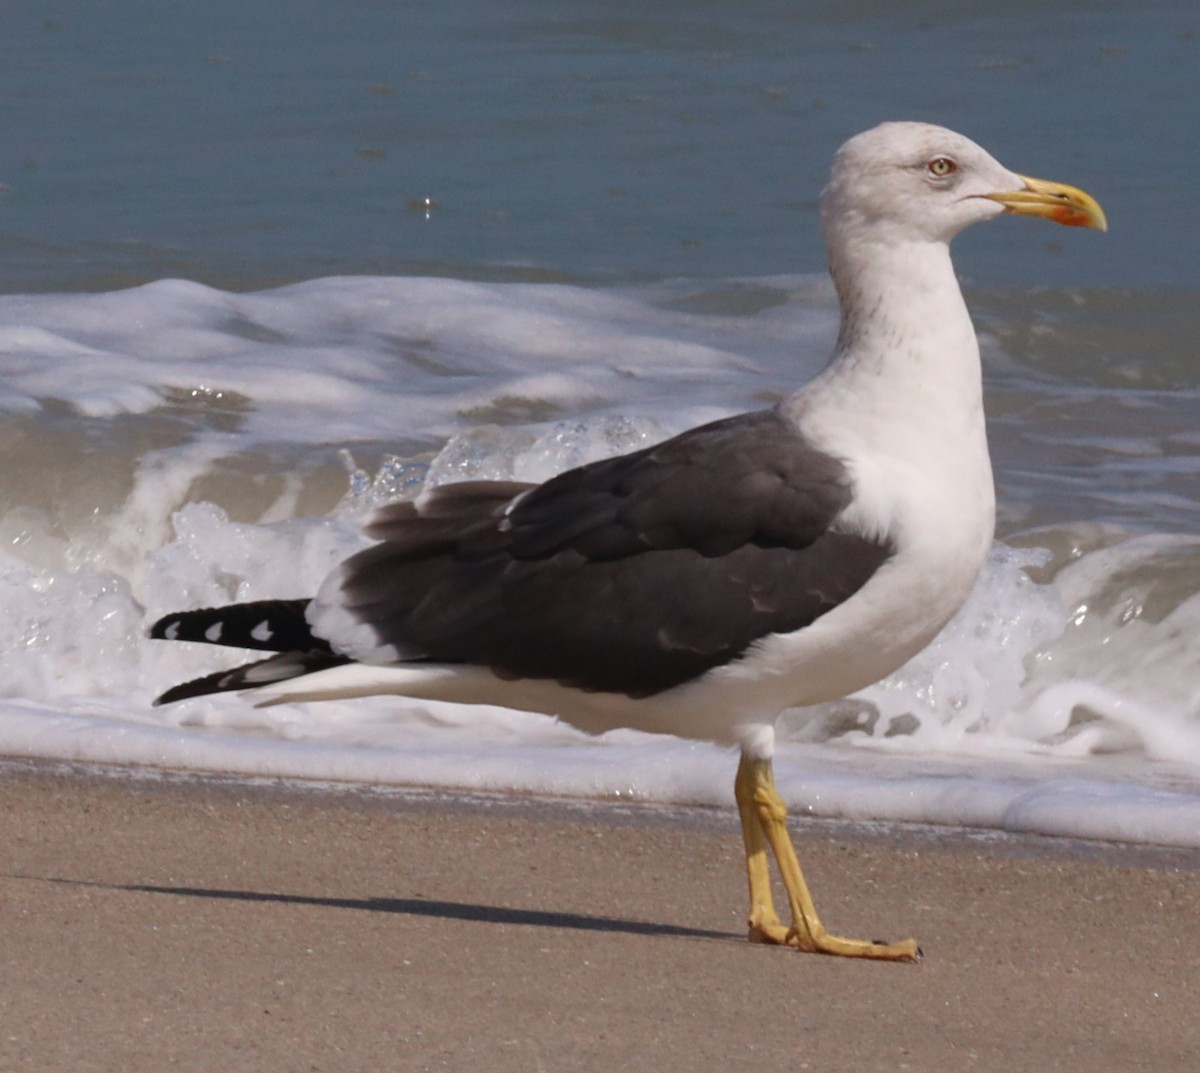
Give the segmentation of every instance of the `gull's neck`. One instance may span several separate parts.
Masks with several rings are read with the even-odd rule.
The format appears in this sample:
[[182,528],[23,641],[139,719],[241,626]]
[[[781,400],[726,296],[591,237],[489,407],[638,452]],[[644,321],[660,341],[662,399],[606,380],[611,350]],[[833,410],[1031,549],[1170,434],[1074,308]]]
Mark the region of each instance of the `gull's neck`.
[[[935,451],[961,443],[982,444],[984,434],[980,359],[977,339],[954,272],[947,243],[924,241],[890,242],[851,240],[835,234],[829,242],[830,268],[841,306],[841,328],[833,359],[818,377],[784,404],[784,412],[806,425],[817,419],[824,426],[854,420],[859,436],[882,449],[903,450],[906,437]],[[903,435],[911,427],[914,437]]]

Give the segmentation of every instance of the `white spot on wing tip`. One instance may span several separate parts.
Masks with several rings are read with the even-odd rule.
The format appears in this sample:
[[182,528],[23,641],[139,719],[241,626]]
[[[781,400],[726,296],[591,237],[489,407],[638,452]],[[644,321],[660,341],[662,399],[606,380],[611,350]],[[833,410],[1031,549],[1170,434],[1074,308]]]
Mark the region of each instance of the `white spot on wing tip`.
[[264,619],[252,629],[250,635],[254,640],[265,643],[271,639],[273,635],[273,631],[270,627],[269,620]]
[[180,624],[180,620],[175,620],[164,629],[164,638],[173,641],[177,639],[179,634]]
[[219,621],[207,628],[204,635],[207,641],[215,643],[219,641],[223,630],[223,622]]

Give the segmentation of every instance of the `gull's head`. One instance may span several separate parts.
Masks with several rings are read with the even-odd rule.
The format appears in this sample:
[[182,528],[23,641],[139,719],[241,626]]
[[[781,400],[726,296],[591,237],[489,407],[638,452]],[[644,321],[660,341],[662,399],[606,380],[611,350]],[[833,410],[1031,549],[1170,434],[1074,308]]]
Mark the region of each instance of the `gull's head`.
[[1064,184],[1028,178],[1008,170],[977,144],[958,133],[930,124],[890,121],[856,136],[845,143],[837,153],[830,178],[821,198],[822,226],[831,249],[854,236],[861,240],[892,242],[947,242],[966,226],[1008,213],[1044,217],[1065,225],[1106,229],[1105,217],[1097,202],[1081,190]]

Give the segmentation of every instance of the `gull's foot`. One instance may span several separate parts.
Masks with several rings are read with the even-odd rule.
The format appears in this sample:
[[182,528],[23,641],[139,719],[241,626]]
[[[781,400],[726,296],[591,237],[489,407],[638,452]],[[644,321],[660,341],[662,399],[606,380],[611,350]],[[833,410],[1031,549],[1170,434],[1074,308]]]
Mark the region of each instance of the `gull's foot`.
[[826,954],[836,956],[895,961],[917,962],[923,955],[916,941],[910,939],[892,943],[849,939],[824,933],[816,935],[806,934],[795,928],[787,930],[785,942],[801,951]]
[[787,945],[790,929],[779,920],[772,909],[768,908],[756,907],[751,913],[748,919],[748,938],[750,942],[777,945]]
[[756,913],[749,918],[748,940],[753,943],[791,946],[801,951],[836,956],[914,962],[922,959],[922,951],[913,939],[892,943],[849,939],[828,934],[822,928],[815,933],[782,924],[774,914]]

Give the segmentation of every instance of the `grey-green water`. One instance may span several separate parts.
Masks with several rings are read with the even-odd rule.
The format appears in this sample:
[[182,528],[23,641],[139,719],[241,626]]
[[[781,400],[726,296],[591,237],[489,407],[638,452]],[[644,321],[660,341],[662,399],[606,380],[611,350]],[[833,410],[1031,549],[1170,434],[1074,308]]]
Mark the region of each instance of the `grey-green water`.
[[450,0],[440,2],[210,0],[202,4],[11,0],[0,15],[0,290],[94,289],[176,275],[234,288],[340,273],[411,274],[616,281],[684,275],[705,278],[820,270],[823,260],[812,215],[833,149],[848,136],[886,118],[923,119],[963,130],[1025,173],[1074,181],[1097,194],[1109,212],[1113,231],[1103,246],[997,228],[964,239],[959,255],[964,274],[990,286],[1198,287],[1197,88],[1200,84],[1200,15],[1192,2],[825,2],[704,0]]

